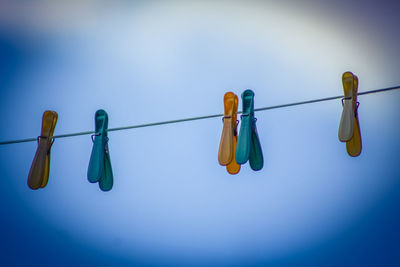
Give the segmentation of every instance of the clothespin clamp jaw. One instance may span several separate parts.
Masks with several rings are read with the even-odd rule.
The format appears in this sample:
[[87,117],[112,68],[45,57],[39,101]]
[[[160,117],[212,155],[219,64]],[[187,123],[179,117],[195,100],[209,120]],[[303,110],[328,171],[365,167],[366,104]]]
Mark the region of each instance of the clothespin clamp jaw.
[[108,146],[109,139],[107,134],[108,126],[108,117],[107,113],[103,110],[98,110],[95,115],[95,134],[92,135],[91,138],[93,142],[93,146],[88,169],[88,175],[87,175],[89,182],[94,183],[98,182],[100,189],[104,191],[110,191],[113,185],[113,176]]
[[254,116],[254,92],[248,89],[242,93],[243,111],[241,118],[241,124],[236,153],[235,157],[238,164],[245,164],[248,160],[251,168],[256,171],[261,170],[263,166],[263,156],[261,146],[258,135],[256,125],[256,119]]
[[51,148],[54,142],[53,136],[55,128],[58,118],[57,112],[48,110],[43,113],[41,135],[37,139],[38,145],[30,170],[28,176],[28,186],[32,189],[37,190],[35,189],[43,188],[47,185],[49,177],[50,165],[50,156]]
[[342,76],[342,80],[344,93],[344,97],[342,100],[343,111],[342,114],[339,127],[338,135],[341,142],[346,142],[346,148],[349,155],[355,157],[360,155],[362,149],[362,145],[360,129],[358,116],[358,112],[359,102],[357,101],[358,83],[358,77],[351,72],[345,72]]
[[224,96],[224,117],[222,118],[223,124],[223,130],[221,136],[218,154],[218,160],[220,165],[226,166],[227,170],[230,174],[234,174],[238,173],[240,169],[240,165],[236,163],[234,157],[236,148],[237,138],[237,117],[238,101],[238,97],[232,92],[227,92]]

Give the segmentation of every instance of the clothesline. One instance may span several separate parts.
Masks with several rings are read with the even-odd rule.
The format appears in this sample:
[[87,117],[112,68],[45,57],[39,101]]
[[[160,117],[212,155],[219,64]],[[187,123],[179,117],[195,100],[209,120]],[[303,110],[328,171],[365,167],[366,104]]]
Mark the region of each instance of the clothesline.
[[[148,127],[169,124],[191,121],[198,120],[220,117],[225,115],[221,113],[222,114],[217,114],[186,118],[150,123],[133,125],[113,128],[109,128],[107,131],[109,132],[126,130],[131,129]],[[254,111],[262,111],[287,107],[301,105],[309,104],[319,102],[328,101],[343,98],[341,94],[340,96],[335,96],[316,99],[296,102],[264,107],[259,108],[255,108]],[[66,134],[62,134],[53,136],[54,139],[86,135],[94,134],[94,131],[85,131],[79,132]],[[356,95],[362,95],[371,94],[399,89],[400,89],[400,85],[397,86],[373,90],[362,92],[360,92]],[[32,138],[4,141],[0,142],[0,145],[13,144],[20,143],[37,141],[37,137]],[[238,110],[237,114],[241,114],[243,112]]]

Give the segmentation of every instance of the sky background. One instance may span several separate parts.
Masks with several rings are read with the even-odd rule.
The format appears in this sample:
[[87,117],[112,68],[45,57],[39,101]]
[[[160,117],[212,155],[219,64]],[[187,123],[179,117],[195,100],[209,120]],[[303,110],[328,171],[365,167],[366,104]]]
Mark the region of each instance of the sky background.
[[[6,266],[52,266],[125,265],[177,266],[181,265],[236,266],[250,265],[299,266],[400,266],[400,147],[399,134],[400,90],[359,97],[359,115],[363,146],[362,154],[356,158],[349,157],[337,134],[342,108],[340,100],[266,111],[256,113],[258,131],[264,155],[264,169],[254,173],[246,163],[238,175],[231,176],[217,162],[218,147],[222,128],[221,118],[211,119],[109,133],[109,145],[114,177],[114,188],[106,193],[87,181],[86,175],[92,146],[90,136],[57,139],[52,147],[50,179],[46,189],[34,191],[27,187],[27,176],[37,146],[35,142],[0,146],[0,261]],[[1,141],[34,137],[40,134],[42,113],[48,109],[58,111],[59,117],[55,134],[93,130],[95,110],[102,108],[109,113],[109,128],[197,116],[222,113],[224,92],[232,91],[239,95],[248,87],[255,91],[255,108],[342,94],[341,74],[349,70],[359,76],[359,92],[400,85],[400,40],[398,11],[400,7],[396,1],[353,1],[286,1],[186,2],[164,1],[0,1],[0,83]]]

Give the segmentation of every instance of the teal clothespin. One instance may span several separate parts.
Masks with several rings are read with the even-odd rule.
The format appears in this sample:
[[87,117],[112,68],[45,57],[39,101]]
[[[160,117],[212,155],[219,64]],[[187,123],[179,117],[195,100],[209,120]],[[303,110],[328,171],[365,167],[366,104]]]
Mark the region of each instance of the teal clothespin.
[[254,92],[248,89],[243,92],[241,96],[242,98],[243,106],[241,118],[241,122],[240,133],[238,138],[236,151],[235,156],[236,162],[240,164],[245,164],[249,159],[250,166],[252,170],[257,171],[262,169],[263,165],[263,156],[261,147],[255,123],[256,119],[254,116]]
[[110,156],[108,148],[108,138],[107,134],[108,124],[108,117],[107,113],[103,110],[98,110],[95,114],[95,133],[96,134],[92,135],[93,147],[90,159],[87,176],[90,183],[94,183],[99,182],[99,186],[102,191],[108,191],[112,189],[113,185],[113,175],[111,165]]

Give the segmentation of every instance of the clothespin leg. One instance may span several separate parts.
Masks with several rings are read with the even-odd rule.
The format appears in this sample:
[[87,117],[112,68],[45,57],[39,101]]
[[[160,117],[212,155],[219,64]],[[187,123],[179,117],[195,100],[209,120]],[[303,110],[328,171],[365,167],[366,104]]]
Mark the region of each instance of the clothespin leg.
[[237,137],[236,134],[233,138],[233,157],[231,161],[226,167],[228,173],[232,174],[236,174],[240,171],[241,165],[237,163],[234,156],[236,152],[237,141]]
[[103,172],[104,153],[104,149],[102,145],[102,140],[99,136],[95,136],[94,142],[93,146],[89,163],[88,172],[87,176],[89,181],[89,182],[94,183],[98,182]]
[[351,139],[353,135],[354,129],[354,113],[351,106],[352,106],[351,101],[352,100],[344,100],[344,106],[341,118],[339,129],[338,137],[341,142],[345,142]]
[[49,179],[50,165],[50,154],[51,152],[49,151],[46,157],[45,161],[45,165],[44,174],[41,186],[39,187],[44,188],[47,184]]
[[233,137],[232,122],[232,118],[225,118],[223,124],[223,130],[221,136],[218,155],[218,160],[220,165],[225,166],[229,164],[232,161],[234,153],[233,150]]
[[28,186],[32,189],[36,189],[40,188],[43,182],[43,178],[45,174],[45,168],[46,162],[47,150],[45,145],[41,145],[40,142],[45,142],[45,140],[39,140],[39,145],[34,157],[28,176]]
[[252,132],[250,155],[249,156],[249,163],[252,170],[257,171],[262,169],[263,167],[263,155],[262,150],[257,131],[257,130],[254,124],[254,128]]
[[251,133],[250,120],[249,116],[242,116],[240,131],[238,139],[237,144],[235,155],[235,159],[238,164],[244,164],[248,161],[250,152],[251,138]]
[[99,186],[102,191],[109,191],[112,189],[113,185],[113,174],[111,164],[110,156],[108,150],[105,154],[104,161],[104,166],[103,173],[99,181]]
[[362,142],[360,129],[358,116],[357,115],[354,119],[354,132],[353,136],[350,140],[346,142],[346,149],[349,155],[353,157],[356,157],[360,155],[362,148]]

